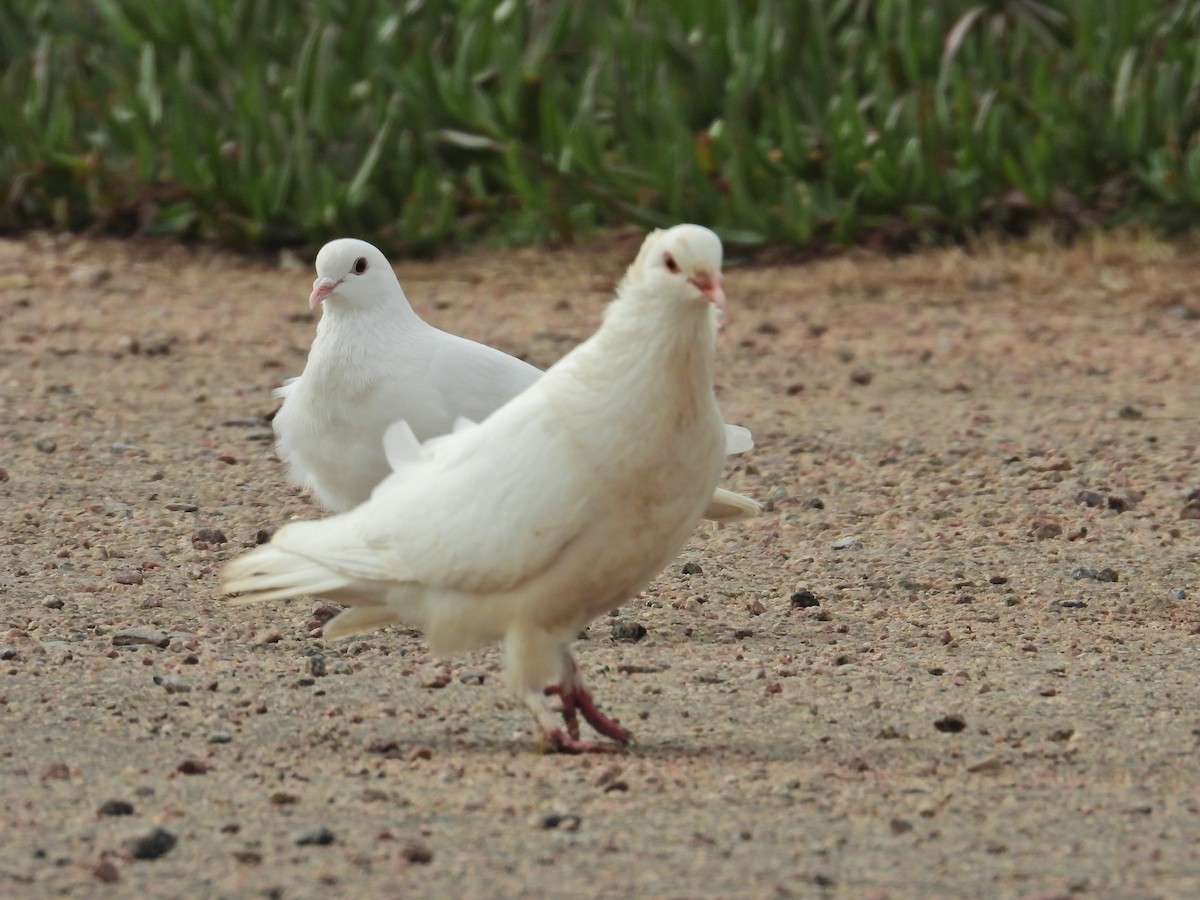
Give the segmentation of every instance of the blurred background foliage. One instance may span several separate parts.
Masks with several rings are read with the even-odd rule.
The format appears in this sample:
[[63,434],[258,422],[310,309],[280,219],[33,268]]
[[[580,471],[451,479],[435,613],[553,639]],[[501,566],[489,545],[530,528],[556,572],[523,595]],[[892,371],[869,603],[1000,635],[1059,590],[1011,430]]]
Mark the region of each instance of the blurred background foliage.
[[1060,234],[1133,220],[1170,232],[1190,227],[1200,209],[1200,0],[657,0],[361,0],[0,0],[0,232],[46,227],[171,235],[241,246],[316,245],[336,235],[362,235],[392,252],[426,252],[448,243],[570,241],[604,227],[696,221],[712,225],[732,243],[806,245],[863,240],[895,247],[987,231],[1018,233],[1047,220]]

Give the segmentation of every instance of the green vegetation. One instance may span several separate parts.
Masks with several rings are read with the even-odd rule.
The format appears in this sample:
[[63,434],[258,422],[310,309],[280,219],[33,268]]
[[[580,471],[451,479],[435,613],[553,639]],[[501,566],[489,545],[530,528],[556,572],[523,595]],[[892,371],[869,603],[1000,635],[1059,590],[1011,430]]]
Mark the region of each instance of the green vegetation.
[[905,240],[992,228],[1017,231],[1047,217],[1070,228],[1133,219],[1169,230],[1188,227],[1200,210],[1200,0],[738,0],[170,0],[0,0],[0,230],[46,225],[214,238],[235,245],[316,243],[340,233],[369,237],[392,251],[419,251],[450,241],[495,237],[512,242],[564,239],[622,221],[653,225],[689,220],[712,224],[734,243]]

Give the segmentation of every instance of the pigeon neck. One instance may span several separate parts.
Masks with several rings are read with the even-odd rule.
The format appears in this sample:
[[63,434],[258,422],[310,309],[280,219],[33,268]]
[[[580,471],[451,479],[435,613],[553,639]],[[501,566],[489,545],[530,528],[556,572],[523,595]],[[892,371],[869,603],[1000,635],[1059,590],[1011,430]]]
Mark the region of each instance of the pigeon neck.
[[596,334],[597,351],[637,378],[643,377],[647,365],[664,368],[668,373],[667,379],[694,380],[706,390],[712,390],[716,328],[715,315],[708,305],[639,304],[631,300],[617,300],[606,311],[604,325]]

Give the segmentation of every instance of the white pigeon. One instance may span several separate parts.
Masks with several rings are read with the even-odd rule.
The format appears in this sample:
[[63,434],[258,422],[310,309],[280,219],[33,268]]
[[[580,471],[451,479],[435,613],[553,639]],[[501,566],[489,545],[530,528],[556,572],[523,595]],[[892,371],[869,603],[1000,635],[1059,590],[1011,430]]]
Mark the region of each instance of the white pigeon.
[[[273,421],[279,457],[287,463],[292,481],[313,491],[318,501],[330,511],[345,512],[365,501],[373,489],[391,470],[382,445],[386,427],[402,418],[421,442],[450,432],[461,418],[478,423],[540,378],[543,373],[535,367],[491,347],[440,330],[423,321],[411,307],[386,257],[373,245],[357,239],[339,239],[324,245],[316,259],[317,276],[309,300],[311,309],[322,304],[322,314],[303,374],[286,382],[274,395],[285,400]],[[706,511],[706,518],[729,522],[758,514],[761,506],[749,498],[720,488]],[[750,449],[754,444],[747,429],[727,425],[729,453]]]
[[[569,650],[569,643],[588,623],[634,596],[675,557],[702,516],[723,468],[727,440],[713,389],[716,310],[723,305],[720,240],[706,227],[683,225],[649,235],[594,335],[565,356],[534,384],[482,422],[421,445],[404,420],[387,429],[384,444],[392,472],[360,507],[326,519],[284,525],[269,543],[229,563],[223,573],[223,591],[245,602],[318,594],[348,607],[324,627],[325,637],[342,637],[398,622],[423,630],[435,654],[444,655],[496,642],[503,644],[509,686],[532,712],[548,749],[572,752],[613,746],[580,741],[578,716],[619,744],[630,739],[627,730],[596,708]],[[556,719],[544,697],[560,696],[562,723]]]

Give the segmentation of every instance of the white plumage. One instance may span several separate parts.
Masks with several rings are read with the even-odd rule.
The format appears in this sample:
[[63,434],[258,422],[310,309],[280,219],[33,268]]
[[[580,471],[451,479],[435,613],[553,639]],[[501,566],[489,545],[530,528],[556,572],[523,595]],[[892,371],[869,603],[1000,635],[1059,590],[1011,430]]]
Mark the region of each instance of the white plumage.
[[[570,654],[569,643],[586,624],[637,594],[675,556],[702,517],[722,470],[727,440],[713,391],[715,306],[723,303],[720,242],[711,230],[685,224],[648,237],[606,312],[600,329],[525,390],[477,426],[464,427],[422,446],[406,421],[389,427],[383,444],[392,472],[360,507],[328,519],[285,525],[268,544],[228,564],[222,588],[246,603],[312,593],[349,606],[325,627],[326,637],[344,636],[395,622],[423,629],[435,653],[446,654],[494,642],[503,643],[508,683],[534,714],[547,745],[560,751],[591,748],[579,740],[578,715],[618,743],[629,739],[626,730],[595,707]],[[548,693],[561,695],[565,732],[545,701]]]
[[[274,420],[278,456],[287,463],[292,481],[312,490],[321,505],[335,512],[349,511],[367,499],[376,485],[391,471],[383,451],[383,435],[390,424],[404,419],[420,442],[448,433],[458,420],[481,421],[543,376],[539,369],[498,350],[437,329],[421,319],[411,307],[386,257],[373,245],[357,239],[339,239],[325,245],[318,254],[310,306],[322,305],[322,315],[305,369],[275,392],[284,401]],[[749,498],[722,489],[716,491],[705,517],[720,521],[733,521],[759,513],[760,506]],[[730,454],[754,446],[746,428],[727,426]]]

